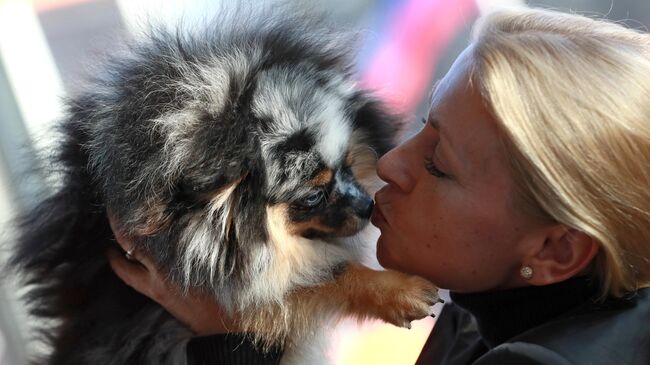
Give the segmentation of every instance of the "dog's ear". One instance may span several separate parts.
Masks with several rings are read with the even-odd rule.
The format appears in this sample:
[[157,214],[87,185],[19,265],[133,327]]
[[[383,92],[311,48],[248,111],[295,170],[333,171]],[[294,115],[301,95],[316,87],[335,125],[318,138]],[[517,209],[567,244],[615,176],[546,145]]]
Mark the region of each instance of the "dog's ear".
[[245,177],[249,175],[259,175],[261,157],[259,150],[259,140],[256,133],[246,126],[235,122],[227,122],[216,125],[207,125],[196,132],[193,139],[191,156],[187,157],[177,187],[177,193],[181,198],[196,202],[212,197],[223,189],[232,190],[232,186],[246,181]]
[[150,159],[149,164],[153,161],[158,167],[141,166],[153,172],[147,175],[146,185],[137,187],[142,194],[136,197],[137,205],[131,202],[130,221],[132,230],[139,235],[154,235],[165,229],[178,218],[188,213],[202,209],[207,205],[223,204],[239,185],[247,183],[251,175],[262,176],[259,172],[259,143],[256,135],[247,128],[246,123],[221,119],[203,119],[194,125],[179,125],[166,136],[165,147],[159,151],[155,159]]
[[356,133],[364,136],[364,142],[374,150],[378,157],[380,157],[391,149],[394,148],[399,138],[399,133],[406,129],[405,118],[402,116],[390,111],[391,109],[368,91],[362,90],[356,93],[350,102],[349,108],[353,116],[353,126]]

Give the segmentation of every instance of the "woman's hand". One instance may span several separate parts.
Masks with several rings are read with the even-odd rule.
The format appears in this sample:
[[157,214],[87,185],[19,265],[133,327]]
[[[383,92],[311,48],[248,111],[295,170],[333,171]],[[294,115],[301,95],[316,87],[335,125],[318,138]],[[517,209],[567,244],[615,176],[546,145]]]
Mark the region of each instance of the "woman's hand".
[[111,227],[118,242],[124,251],[129,253],[128,258],[116,249],[110,249],[108,253],[109,262],[114,272],[128,285],[137,291],[157,302],[179,321],[187,326],[198,335],[205,335],[238,331],[237,321],[229,316],[213,299],[197,293],[184,294],[176,285],[168,280],[166,274],[159,271],[151,259],[138,250],[134,250],[135,244],[121,233],[119,227],[113,219],[109,218]]

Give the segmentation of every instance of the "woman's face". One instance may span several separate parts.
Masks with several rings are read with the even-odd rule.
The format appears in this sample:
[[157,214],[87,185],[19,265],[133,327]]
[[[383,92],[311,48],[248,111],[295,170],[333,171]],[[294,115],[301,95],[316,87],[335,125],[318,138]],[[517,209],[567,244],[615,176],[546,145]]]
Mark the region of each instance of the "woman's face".
[[381,158],[378,164],[378,175],[389,184],[376,193],[376,207],[371,221],[382,231],[377,246],[377,258],[384,267],[423,276],[439,287],[462,292],[476,292],[524,285],[518,274],[527,240],[534,239],[535,226],[533,221],[514,209],[514,186],[507,164],[507,157],[501,149],[495,122],[484,106],[478,93],[470,84],[471,51],[466,50],[456,61],[449,72],[437,86],[426,122],[417,134]]

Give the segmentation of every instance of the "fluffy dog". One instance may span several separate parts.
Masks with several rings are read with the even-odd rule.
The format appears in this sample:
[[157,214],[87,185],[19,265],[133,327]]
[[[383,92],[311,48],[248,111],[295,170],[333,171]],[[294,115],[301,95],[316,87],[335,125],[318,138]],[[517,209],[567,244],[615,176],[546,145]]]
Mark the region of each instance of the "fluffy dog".
[[366,226],[371,211],[376,158],[390,149],[398,123],[375,98],[355,85],[349,38],[334,31],[326,22],[314,16],[243,17],[230,15],[216,19],[203,31],[152,27],[148,33],[109,58],[78,94],[68,99],[58,158],[63,178],[59,190],[25,217],[13,264],[20,268],[31,285],[30,298],[34,314],[55,322],[44,332],[54,349],[44,362],[51,364],[185,364],[184,344],[192,334],[157,305],[124,285],[112,272],[106,258],[106,248],[116,245],[107,221],[107,210],[119,221],[126,234],[136,238],[137,247],[152,258],[182,288],[207,293],[228,310],[242,313],[244,329],[265,347],[297,340],[320,319],[343,315],[377,317],[400,326],[427,315],[437,299],[436,290],[425,280],[391,271],[375,271],[358,264],[361,241],[354,236]]

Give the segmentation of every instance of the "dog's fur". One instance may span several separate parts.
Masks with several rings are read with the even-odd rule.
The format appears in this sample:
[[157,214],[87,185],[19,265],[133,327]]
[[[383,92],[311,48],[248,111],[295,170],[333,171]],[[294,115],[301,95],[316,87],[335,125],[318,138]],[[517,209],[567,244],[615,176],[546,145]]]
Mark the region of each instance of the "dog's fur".
[[426,314],[436,299],[435,289],[424,280],[390,271],[376,272],[358,264],[360,242],[353,236],[366,226],[371,208],[376,158],[390,149],[398,123],[375,98],[355,85],[349,38],[337,33],[321,18],[290,15],[260,18],[230,15],[216,19],[201,32],[152,27],[148,34],[109,59],[78,95],[69,99],[58,161],[63,168],[62,187],[25,217],[13,264],[22,270],[31,286],[29,297],[35,315],[57,321],[46,333],[55,351],[44,361],[49,364],[183,364],[183,345],[192,334],[151,301],[130,289],[113,274],[105,258],[108,247],[117,247],[107,221],[107,210],[118,220],[124,233],[136,238],[137,247],[152,258],[179,287],[212,295],[226,310],[242,312],[242,326],[264,345],[283,344],[288,337],[296,341],[319,317],[348,314],[377,317],[401,326]]

